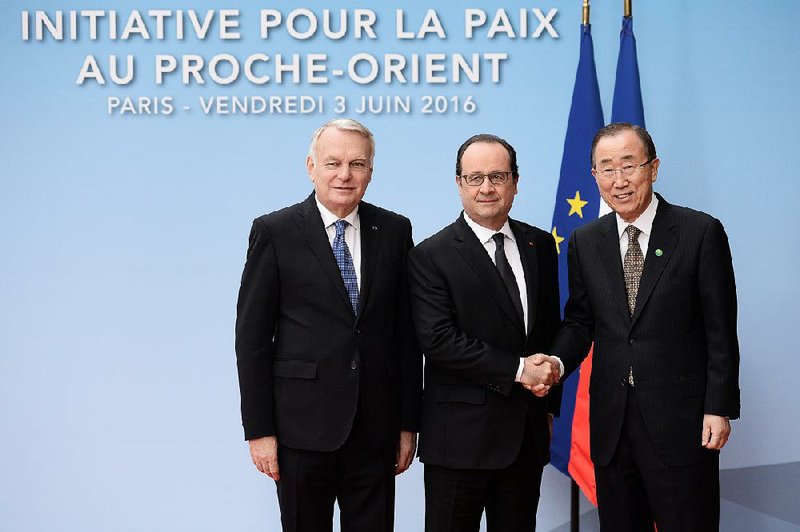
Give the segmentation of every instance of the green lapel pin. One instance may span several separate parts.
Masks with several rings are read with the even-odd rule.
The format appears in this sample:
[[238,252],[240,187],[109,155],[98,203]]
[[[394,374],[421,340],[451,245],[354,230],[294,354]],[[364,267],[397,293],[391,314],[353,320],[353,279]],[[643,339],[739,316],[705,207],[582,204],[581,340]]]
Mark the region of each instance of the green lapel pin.
[[663,251],[661,249],[657,249],[655,250],[655,254],[657,257],[661,257],[663,255]]

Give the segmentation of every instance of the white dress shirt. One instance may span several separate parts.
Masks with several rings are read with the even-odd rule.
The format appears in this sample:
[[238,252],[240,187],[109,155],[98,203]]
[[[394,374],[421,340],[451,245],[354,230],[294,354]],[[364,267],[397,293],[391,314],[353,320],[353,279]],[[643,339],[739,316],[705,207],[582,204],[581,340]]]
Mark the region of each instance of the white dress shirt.
[[647,256],[649,241],[652,231],[653,222],[657,211],[658,203],[658,198],[652,193],[650,203],[646,209],[632,223],[625,222],[617,213],[616,215],[621,257],[624,265],[624,258],[628,248],[628,237],[625,231],[629,225],[633,225],[641,231],[638,237],[638,241],[642,252],[643,258]]
[[[347,216],[343,218],[348,224],[345,229],[344,240],[350,252],[356,274],[358,287],[360,293],[361,287],[360,218],[358,214],[358,205]],[[319,201],[315,195],[315,200],[323,222],[330,243],[332,248],[336,232],[335,224],[340,218],[331,212],[323,205]]]
[[[464,211],[464,219],[483,246],[493,263],[495,262],[495,255],[496,245],[493,238],[494,234],[499,232],[504,235],[504,249],[519,289],[523,313],[525,332],[528,328],[528,318],[527,287],[518,246],[514,235],[507,220],[498,232],[475,223]],[[520,381],[524,366],[524,357],[521,357],[515,379],[516,383]]]
[[465,212],[464,217],[467,224],[472,230],[483,246],[493,263],[495,262],[495,258],[496,244],[493,237],[496,233],[502,233],[504,236],[504,247],[505,253],[515,278],[520,293],[520,297],[523,311],[523,318],[525,330],[527,331],[528,316],[527,291],[524,272],[517,243],[516,238],[511,230],[507,220],[498,232],[480,225],[471,219]]

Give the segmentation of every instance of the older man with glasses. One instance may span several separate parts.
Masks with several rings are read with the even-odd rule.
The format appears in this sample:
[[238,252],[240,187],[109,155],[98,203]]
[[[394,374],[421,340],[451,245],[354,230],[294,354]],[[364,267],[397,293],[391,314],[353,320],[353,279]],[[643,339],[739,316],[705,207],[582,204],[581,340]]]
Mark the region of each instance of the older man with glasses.
[[652,138],[642,127],[618,122],[598,131],[592,147],[592,171],[601,195],[613,212],[572,232],[569,244],[569,293],[564,323],[550,352],[562,359],[567,375],[577,368],[594,342],[590,395],[591,456],[594,460],[601,531],[614,532],[652,532],[654,521],[659,532],[687,531],[710,532],[720,528],[719,455],[731,433],[730,420],[739,417],[740,404],[736,290],[729,241],[720,221],[702,212],[670,204],[653,190],[660,164]]
[[425,355],[425,388],[419,455],[425,466],[425,532],[477,531],[485,510],[489,532],[526,532],[534,529],[543,467],[549,460],[549,413],[558,410],[559,393],[551,393],[552,403],[543,397],[558,378],[558,364],[545,356],[529,356],[548,348],[560,322],[556,246],[551,234],[508,217],[520,179],[514,147],[498,136],[483,134],[469,138],[457,152],[455,182],[464,210],[455,222],[414,248],[409,255],[413,313],[418,336]]

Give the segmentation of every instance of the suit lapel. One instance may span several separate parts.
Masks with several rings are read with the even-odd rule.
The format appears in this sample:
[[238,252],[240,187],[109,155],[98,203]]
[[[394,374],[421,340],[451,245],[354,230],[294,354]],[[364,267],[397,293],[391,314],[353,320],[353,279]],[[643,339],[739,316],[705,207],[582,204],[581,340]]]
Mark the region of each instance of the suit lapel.
[[620,252],[619,238],[615,213],[611,212],[602,218],[601,227],[602,237],[596,241],[596,253],[600,258],[605,270],[605,277],[609,285],[609,293],[613,305],[624,317],[626,321],[630,320],[630,313],[627,301],[622,260]]
[[634,314],[632,318],[632,324],[636,322],[654,288],[670,259],[678,240],[678,235],[675,229],[676,225],[674,216],[671,211],[670,205],[659,196],[659,203],[653,223],[652,232],[648,244],[648,249],[640,282]]
[[516,310],[506,287],[497,269],[482,244],[464,220],[462,215],[454,225],[456,248],[459,253],[484,284],[487,290],[510,319],[518,326],[520,331],[524,331],[524,327]]
[[528,323],[526,335],[530,335],[536,318],[538,287],[538,256],[534,236],[514,220],[509,220],[511,228],[516,238],[518,248],[525,277],[526,290],[527,296]]
[[359,319],[365,310],[376,266],[381,241],[380,236],[380,227],[378,223],[377,211],[369,204],[362,202],[359,207],[361,254],[361,287],[359,295]]
[[334,285],[343,302],[352,313],[352,306],[333,252],[318,209],[312,193],[303,203],[299,215],[299,228],[310,248],[318,260],[323,270]]

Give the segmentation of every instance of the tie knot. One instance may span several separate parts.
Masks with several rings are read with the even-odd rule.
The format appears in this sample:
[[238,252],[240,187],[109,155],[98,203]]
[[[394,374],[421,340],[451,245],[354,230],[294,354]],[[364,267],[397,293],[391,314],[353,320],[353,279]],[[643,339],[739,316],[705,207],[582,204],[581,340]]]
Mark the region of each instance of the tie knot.
[[629,242],[638,240],[638,237],[642,231],[633,225],[629,225],[628,227],[627,225],[626,231],[628,234]]
[[504,234],[499,232],[495,233],[492,237],[495,242],[496,246],[498,250],[503,250],[504,248]]
[[338,219],[335,223],[336,236],[339,237],[343,236],[346,228],[349,225],[347,221],[342,219]]

